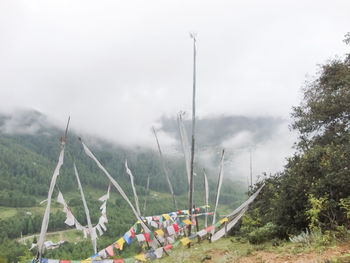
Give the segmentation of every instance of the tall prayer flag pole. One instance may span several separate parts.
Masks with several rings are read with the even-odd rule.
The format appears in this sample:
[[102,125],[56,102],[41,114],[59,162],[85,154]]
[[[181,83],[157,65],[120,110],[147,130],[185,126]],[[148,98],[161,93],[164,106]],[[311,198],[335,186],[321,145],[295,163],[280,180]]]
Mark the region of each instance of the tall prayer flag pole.
[[[194,33],[190,33],[190,36],[193,40],[193,91],[192,112],[192,133],[191,154],[191,163],[190,178],[189,199],[189,205],[190,219],[192,223],[192,218],[193,198],[193,194],[192,196],[193,190],[193,182],[194,162],[194,157],[195,137],[195,105],[196,85],[196,34]],[[191,227],[189,227],[189,232],[188,230],[189,237],[191,234]]]

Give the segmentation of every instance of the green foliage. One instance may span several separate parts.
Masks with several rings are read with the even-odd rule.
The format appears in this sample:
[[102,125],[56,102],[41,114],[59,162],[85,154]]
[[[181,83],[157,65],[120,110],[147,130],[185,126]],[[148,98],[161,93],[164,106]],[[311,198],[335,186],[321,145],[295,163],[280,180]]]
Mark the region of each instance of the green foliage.
[[[8,241],[27,235],[40,233],[42,218],[46,204],[39,205],[40,201],[46,199],[51,177],[56,164],[60,148],[58,139],[63,132],[51,127],[40,130],[34,134],[0,134],[0,204],[3,208],[0,212],[0,261],[2,256],[7,262],[17,262],[19,258],[24,259],[28,257],[28,248],[13,241]],[[148,198],[146,215],[150,215],[166,213],[174,210],[171,196],[169,194],[168,185],[162,170],[158,153],[145,149],[131,150],[96,139],[90,141],[87,137],[85,141],[100,161],[118,182],[133,202],[132,193],[129,178],[125,171],[124,160],[128,160],[129,167],[133,173],[142,211],[146,193],[145,188],[148,175],[150,175],[150,194]],[[80,195],[77,189],[77,183],[73,172],[73,160],[77,166],[89,209],[93,226],[97,223],[100,216],[100,203],[97,199],[106,192],[109,181],[93,162],[83,153],[81,144],[71,132],[67,139],[64,163],[58,177],[52,200],[48,232],[70,229],[64,224],[65,215],[61,210],[61,206],[54,202],[59,189],[62,193],[80,224],[86,225],[86,218]],[[107,204],[107,216],[109,221],[106,225],[108,231],[98,241],[98,247],[103,248],[115,241],[125,233],[136,220],[128,205],[112,186],[111,197]],[[183,158],[172,158],[166,161],[178,203],[180,208],[186,209],[188,205],[187,180]],[[85,240],[81,242],[83,234],[81,233],[78,243],[72,242],[66,243],[59,249],[47,251],[44,257],[72,259],[81,259],[93,255],[91,242]],[[227,205],[231,210],[245,199],[245,188],[240,184],[225,179],[220,204]],[[204,194],[203,177],[200,175],[194,178],[196,187],[194,195],[195,204],[204,204]],[[121,256],[133,255],[139,248],[136,242],[131,246],[126,248]],[[214,204],[216,184],[209,177],[210,185],[210,203]],[[35,256],[35,249],[32,249],[31,256]],[[25,214],[26,210],[33,214]],[[222,212],[225,206],[221,206]],[[7,213],[3,216],[2,211]],[[7,241],[8,245],[2,244]],[[156,192],[157,196],[151,194]]]
[[277,226],[271,222],[268,222],[268,223],[261,227],[256,228],[248,234],[248,241],[254,244],[259,244],[270,240],[276,235],[277,231]]
[[350,197],[346,197],[348,198],[342,198],[338,201],[340,201],[340,207],[344,212],[346,219],[346,220],[350,220]]
[[19,243],[15,241],[9,239],[7,238],[3,238],[5,239],[1,239],[0,246],[0,263],[3,259],[5,263],[6,262],[10,263],[19,262],[20,259],[25,257],[29,254],[25,251],[28,251],[28,248],[22,244]]
[[308,201],[311,207],[305,212],[308,220],[309,220],[309,229],[310,227],[311,231],[315,231],[319,230],[321,226],[319,220],[320,212],[326,209],[325,208],[328,198],[327,196],[319,198],[320,199],[315,198],[312,194],[309,194],[309,196]]
[[[262,226],[270,222],[278,226],[276,236],[283,238],[297,234],[309,227],[314,232],[319,231],[324,243],[328,242],[330,231],[338,234],[341,226],[349,227],[350,205],[350,125],[350,60],[348,55],[344,60],[338,59],[332,60],[320,67],[319,75],[312,81],[308,82],[303,90],[304,94],[303,100],[299,106],[293,108],[292,116],[294,121],[291,127],[299,133],[299,139],[296,145],[296,153],[288,159],[284,171],[263,180],[266,185],[256,200],[251,206],[253,208],[248,212],[250,216],[259,221]],[[255,186],[256,190],[263,182]],[[262,211],[257,214],[255,209]]]

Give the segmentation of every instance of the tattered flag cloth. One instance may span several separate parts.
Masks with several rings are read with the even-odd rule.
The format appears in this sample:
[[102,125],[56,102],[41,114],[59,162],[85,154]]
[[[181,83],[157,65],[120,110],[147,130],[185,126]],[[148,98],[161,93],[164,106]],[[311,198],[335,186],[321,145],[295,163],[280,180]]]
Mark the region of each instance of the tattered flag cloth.
[[[97,252],[97,248],[96,241],[97,237],[96,232],[96,228],[93,229],[92,226],[89,211],[85,198],[83,191],[83,189],[80,182],[78,171],[76,167],[75,163],[73,164],[76,177],[78,183],[78,187],[80,191],[83,203],[87,221],[90,235],[93,246],[94,251],[95,253]],[[74,217],[71,219],[73,219],[72,226],[74,223]]]
[[51,199],[52,195],[56,182],[58,176],[60,171],[61,166],[63,165],[64,155],[65,142],[63,139],[61,142],[61,151],[60,153],[58,162],[53,174],[50,185],[49,191],[48,193],[47,204],[46,208],[41,227],[41,230],[38,243],[38,251],[41,256],[43,253],[44,245],[43,247],[45,236],[47,231],[49,220],[50,211]]
[[[128,263],[135,262],[135,260],[142,261],[149,259],[162,258],[163,252],[178,247],[180,243],[185,246],[191,242],[196,236],[203,237],[214,229],[213,225],[194,233],[189,237],[183,237],[180,239],[175,241],[176,237],[181,237],[180,233],[184,231],[187,226],[184,222],[187,218],[181,222],[179,217],[176,223],[172,223],[175,233],[173,236],[168,234],[173,232],[168,230],[171,220],[166,221],[164,222],[169,224],[165,231],[162,229],[158,229],[154,232],[144,233],[142,234],[138,224],[141,224],[141,221],[136,222],[124,236],[117,241],[86,260],[80,261],[65,261],[63,262],[78,263],[96,262],[103,263],[116,263],[123,262]],[[151,248],[150,250],[141,254],[137,255],[132,258],[117,259],[111,260],[106,260],[107,256],[114,256],[114,252],[113,248],[123,250],[123,245],[128,242],[124,239],[132,238],[133,234],[141,244],[146,241]],[[235,225],[247,210],[248,206],[257,195],[253,194],[254,198],[250,198],[245,202],[246,206],[240,206],[241,209],[237,212],[237,210],[233,211],[235,216],[228,216],[220,220],[216,223],[216,227],[223,226],[224,222],[226,227],[223,227],[212,236],[211,240],[215,241],[222,237],[225,233]],[[163,237],[161,234],[164,234],[164,243],[163,246],[157,247],[157,243],[152,240],[155,234],[159,237]],[[55,263],[59,263],[64,261],[42,259],[42,262]],[[263,186],[256,191],[259,193]],[[199,209],[205,208],[205,205]],[[175,213],[183,213],[179,211]],[[159,216],[153,216],[155,217],[159,218]],[[168,214],[171,215],[173,212]],[[104,260],[99,260],[100,258]]]
[[[213,219],[212,224],[213,225],[215,226],[216,218],[216,212],[219,200],[220,194],[223,178],[224,172],[223,167],[224,169],[224,150],[223,150],[220,164],[220,168],[218,182],[216,195],[216,199],[215,203]],[[214,230],[213,228],[212,233],[214,233],[215,228]]]
[[130,176],[131,185],[133,190],[134,198],[137,212],[140,217],[141,215],[139,207],[139,202],[138,198],[134,184],[134,177],[131,171],[128,167],[127,160],[125,160],[125,166],[127,174]]
[[186,169],[188,179],[188,183],[190,186],[190,148],[188,142],[188,138],[182,119],[183,112],[179,112],[177,120],[178,120],[179,131],[180,133],[180,137],[182,148],[184,153]]
[[136,217],[140,223],[145,232],[150,232],[149,228],[145,225],[141,219],[139,214],[135,209],[123,190],[117,182],[117,181],[112,178],[112,177],[108,172],[96,158],[93,154],[83,142],[82,143],[83,147],[86,154],[93,160],[94,160],[97,165],[109,179],[111,182],[122,196],[124,199],[128,204],[132,210]]
[[[207,176],[205,172],[205,170],[203,170],[204,175],[204,179],[205,193],[205,202],[206,206],[208,206],[209,200],[209,188],[208,183]],[[209,226],[208,225],[207,220],[207,214],[205,217],[205,227]],[[208,212],[207,210],[206,208],[206,212]]]
[[63,210],[66,214],[66,218],[65,223],[70,226],[75,226],[77,230],[83,231],[84,237],[85,238],[87,238],[88,234],[92,234],[91,235],[95,240],[97,239],[96,230],[96,228],[98,232],[101,237],[103,235],[103,231],[107,230],[105,223],[108,223],[108,221],[106,213],[106,205],[109,198],[110,186],[109,184],[108,188],[107,193],[98,200],[104,203],[100,206],[101,213],[101,217],[100,215],[99,222],[93,227],[91,227],[91,231],[87,228],[81,225],[74,216],[71,211],[64,199],[64,198],[61,192],[59,192],[57,198],[57,202],[63,205]]
[[169,178],[168,171],[166,167],[165,163],[160,146],[156,132],[154,128],[153,129],[153,130],[157,143],[160,156],[163,170],[166,176],[167,181],[168,183],[169,189],[172,195],[173,200],[175,209],[178,210],[176,201],[175,196],[171,182]]

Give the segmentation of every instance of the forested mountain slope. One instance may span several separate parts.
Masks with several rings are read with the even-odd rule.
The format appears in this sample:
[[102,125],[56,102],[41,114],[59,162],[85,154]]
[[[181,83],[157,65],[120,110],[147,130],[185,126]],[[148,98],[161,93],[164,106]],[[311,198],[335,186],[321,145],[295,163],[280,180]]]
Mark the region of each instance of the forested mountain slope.
[[[0,205],[4,208],[0,211],[10,211],[11,207],[24,211],[20,208],[26,207],[30,208],[37,207],[34,211],[40,211],[31,218],[26,217],[13,219],[9,214],[3,214],[0,224],[0,228],[5,229],[11,224],[12,231],[0,231],[4,235],[14,238],[20,235],[38,232],[43,205],[38,203],[46,198],[52,174],[57,162],[60,146],[59,139],[64,131],[50,124],[42,114],[34,111],[21,112],[19,116],[0,115],[0,181]],[[150,175],[150,190],[158,193],[163,199],[156,202],[166,202],[161,206],[153,206],[150,202],[148,211],[156,213],[162,209],[166,211],[173,209],[168,192],[168,186],[161,167],[158,153],[148,149],[142,149],[134,150],[112,144],[101,139],[89,137],[85,140],[100,161],[123,188],[132,200],[132,191],[124,163],[126,158],[135,178],[135,182],[140,201],[141,208],[146,192],[145,188],[148,175]],[[73,161],[75,161],[80,174],[82,184],[86,191],[86,195],[95,198],[88,201],[97,210],[95,217],[98,218],[98,205],[97,198],[105,192],[109,183],[107,179],[90,159],[84,153],[76,134],[70,131],[67,138],[65,160],[58,178],[54,195],[57,196],[58,189],[71,199],[71,204],[81,216],[81,221],[85,220],[83,214],[75,177],[73,171]],[[166,159],[175,193],[181,206],[187,208],[187,193],[188,189],[184,161],[180,156]],[[228,181],[223,187],[220,203],[233,208],[245,198],[245,188],[242,183]],[[204,204],[203,185],[203,175],[199,173],[195,178],[195,201],[199,204]],[[51,218],[54,222],[58,217],[62,221],[48,227],[52,230],[64,229],[64,214],[57,211],[57,215]],[[215,192],[217,171],[213,171],[210,186],[211,200],[214,200]],[[117,202],[120,207],[126,208],[118,193],[112,189],[113,195],[113,202]],[[15,227],[12,225],[19,220],[26,221]],[[28,224],[34,225],[28,228]],[[132,218],[130,224],[134,222]]]

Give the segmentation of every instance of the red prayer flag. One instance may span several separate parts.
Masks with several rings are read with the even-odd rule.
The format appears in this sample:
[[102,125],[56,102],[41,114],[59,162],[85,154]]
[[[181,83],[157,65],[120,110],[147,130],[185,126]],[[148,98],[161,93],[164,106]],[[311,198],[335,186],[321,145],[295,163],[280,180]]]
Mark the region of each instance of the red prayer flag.
[[135,233],[133,227],[130,229],[131,235],[131,237],[134,238],[135,237]]
[[150,235],[149,233],[145,233],[142,235],[144,235],[146,242],[151,242]]
[[204,229],[208,232],[208,233],[212,231],[210,230],[213,230],[213,226],[210,226]]
[[61,260],[58,262],[63,263],[70,263],[70,260]]
[[175,232],[179,232],[179,229],[177,224],[176,223],[174,224],[173,225]]
[[120,249],[119,245],[116,243],[115,242],[114,246],[116,249]]
[[111,245],[109,246],[105,249],[109,256],[113,257],[114,255],[114,253],[113,246]]
[[124,259],[114,259],[113,263],[124,263],[125,262]]
[[172,244],[169,244],[163,247],[165,251],[170,250],[172,248]]

